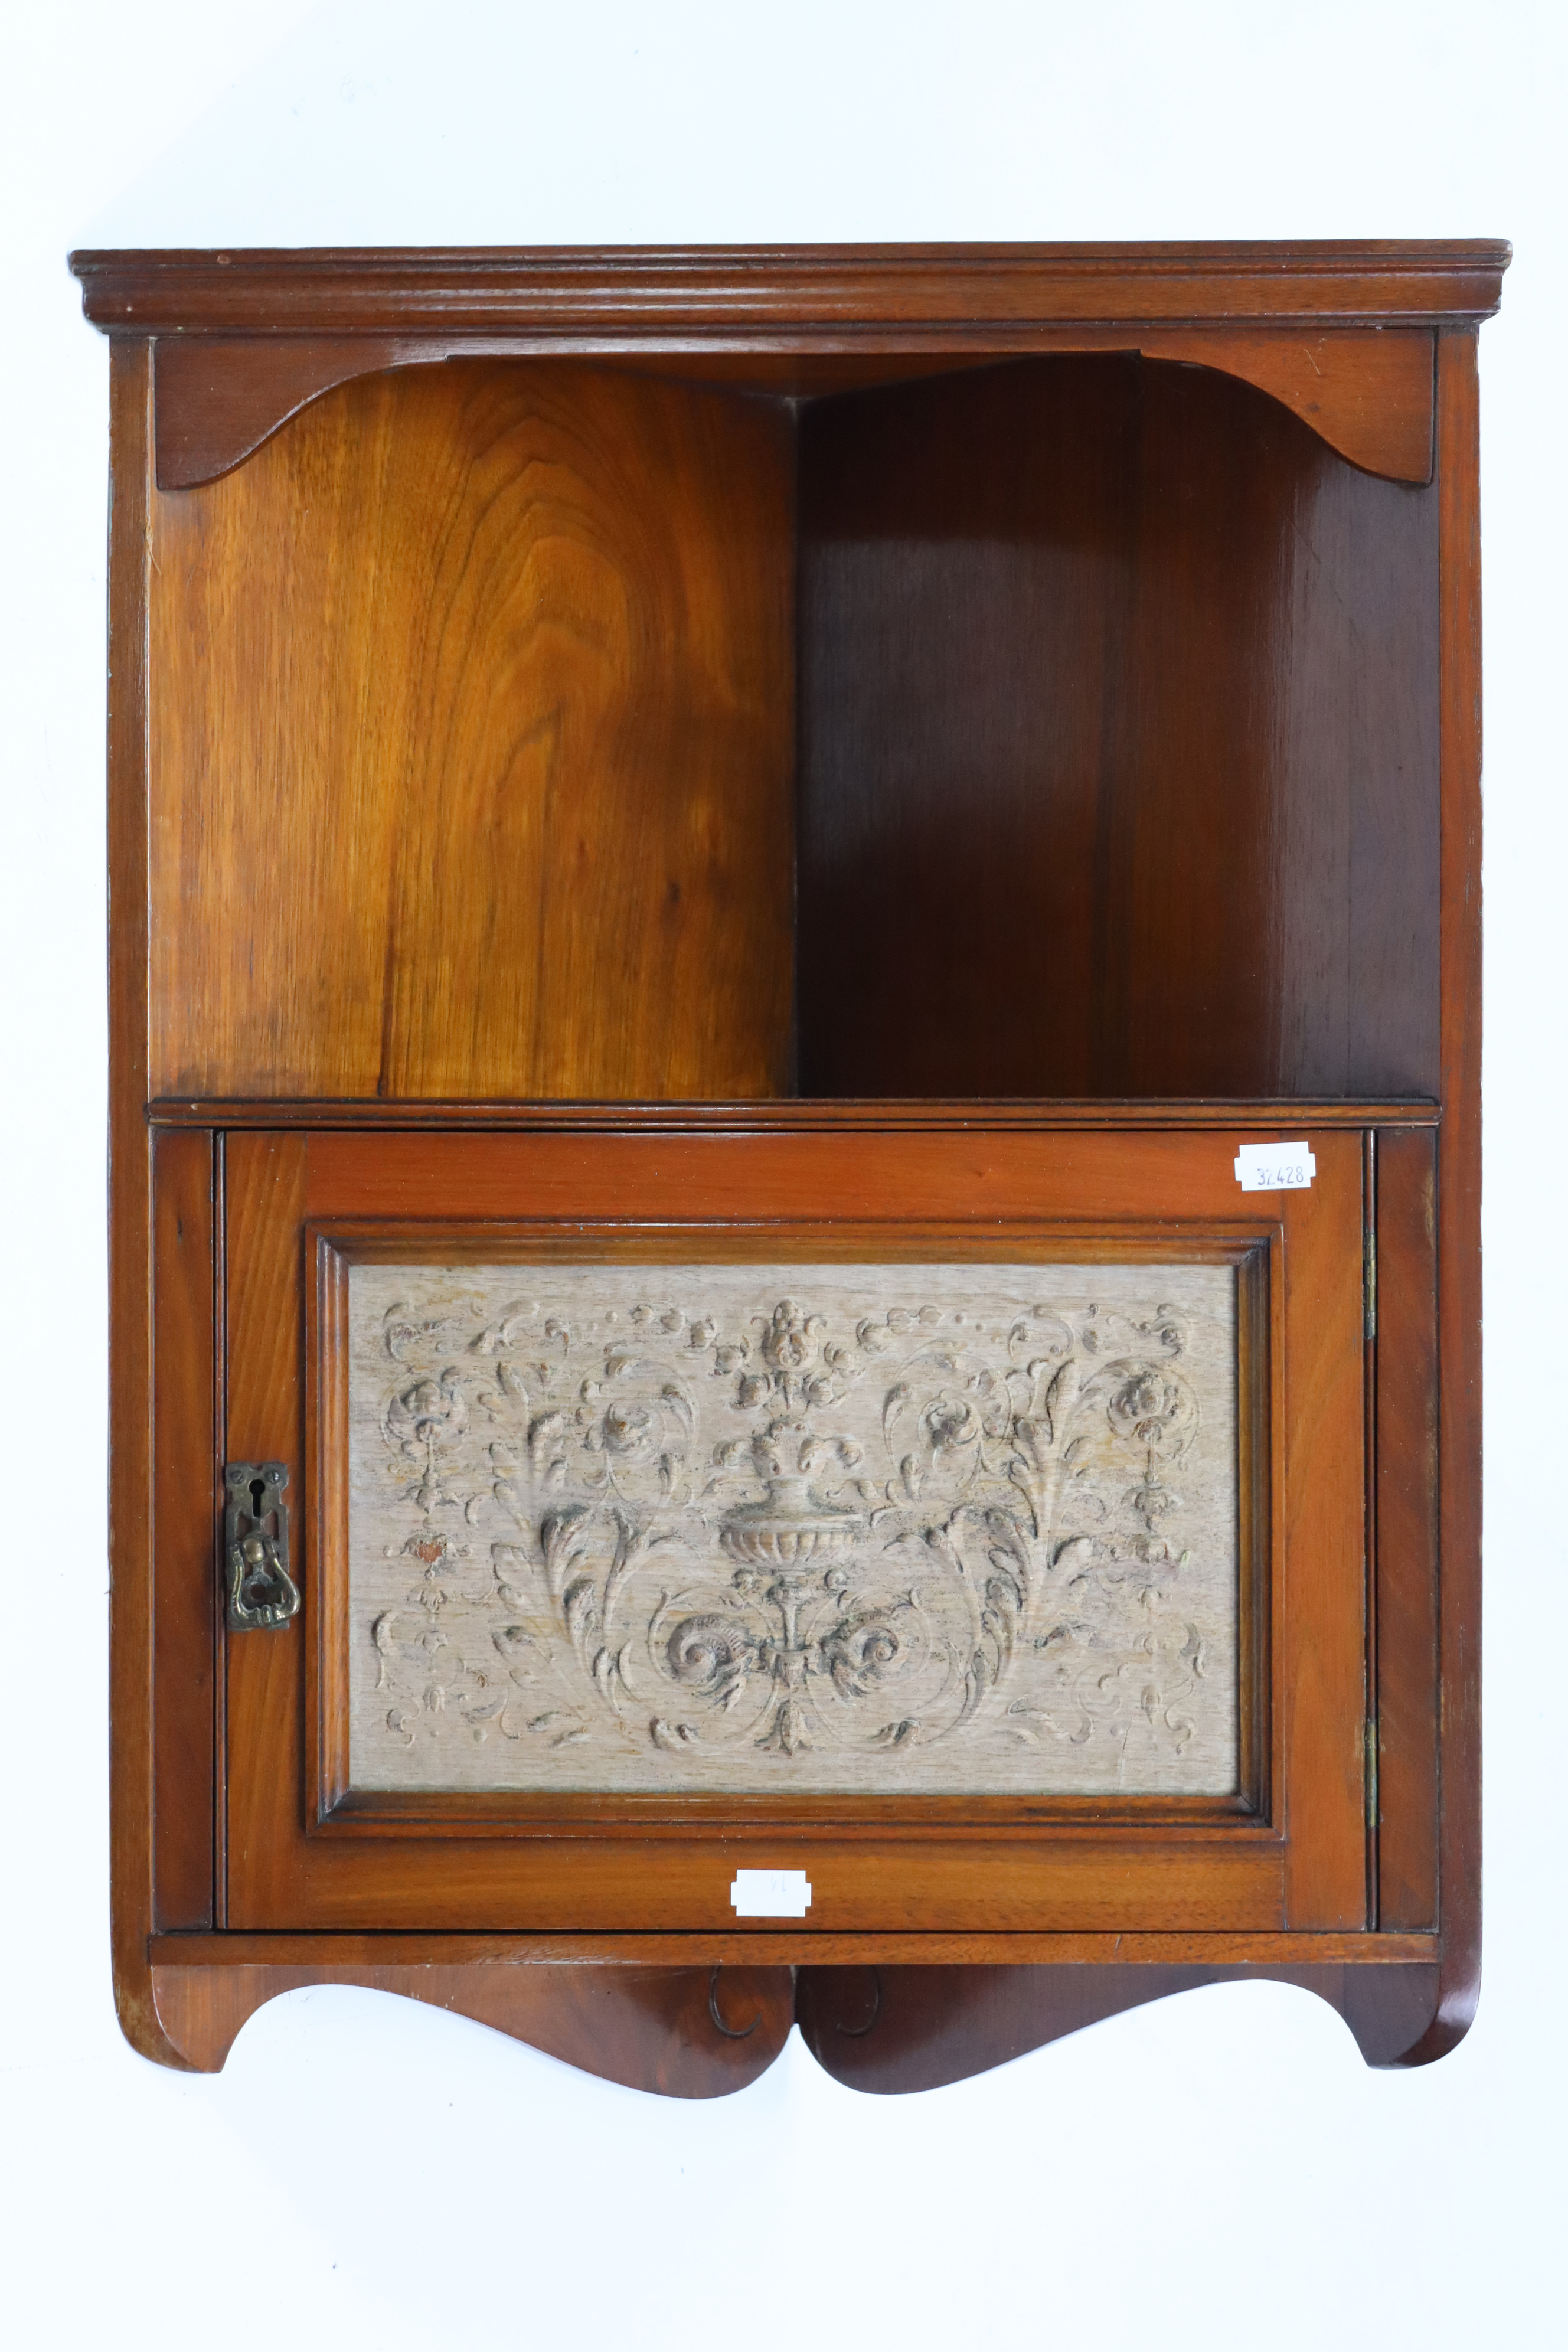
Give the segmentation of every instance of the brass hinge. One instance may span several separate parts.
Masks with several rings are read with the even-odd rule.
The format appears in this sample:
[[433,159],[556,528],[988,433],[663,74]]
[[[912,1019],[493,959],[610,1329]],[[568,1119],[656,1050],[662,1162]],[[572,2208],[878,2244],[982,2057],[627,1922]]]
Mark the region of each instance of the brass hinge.
[[1377,1257],[1375,1226],[1369,1225],[1366,1231],[1363,1248],[1364,1338],[1369,1341],[1375,1339],[1377,1325]]
[[275,1630],[294,1616],[300,1607],[300,1592],[289,1571],[287,1507],[280,1497],[289,1479],[289,1467],[279,1462],[226,1464],[224,1552],[227,1627],[232,1631]]
[[1368,1718],[1364,1726],[1364,1775],[1366,1792],[1366,1827],[1374,1832],[1379,1825],[1378,1791],[1378,1769],[1379,1749],[1378,1726],[1375,1718]]

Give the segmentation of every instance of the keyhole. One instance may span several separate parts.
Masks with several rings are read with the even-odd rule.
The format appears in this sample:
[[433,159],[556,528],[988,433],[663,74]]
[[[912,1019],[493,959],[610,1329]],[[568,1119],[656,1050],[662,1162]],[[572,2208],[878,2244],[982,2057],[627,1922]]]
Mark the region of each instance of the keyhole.
[[263,1517],[263,1499],[265,1492],[265,1482],[259,1478],[256,1478],[251,1481],[249,1489],[252,1501],[252,1520],[259,1524]]

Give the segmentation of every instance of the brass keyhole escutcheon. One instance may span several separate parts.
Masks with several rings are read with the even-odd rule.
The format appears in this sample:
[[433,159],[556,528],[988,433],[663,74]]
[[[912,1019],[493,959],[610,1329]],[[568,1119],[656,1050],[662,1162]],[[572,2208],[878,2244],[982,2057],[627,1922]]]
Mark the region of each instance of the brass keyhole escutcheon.
[[287,1507],[281,1499],[289,1476],[287,1465],[279,1463],[226,1465],[224,1554],[227,1627],[232,1631],[277,1630],[299,1612],[301,1594],[289,1569]]

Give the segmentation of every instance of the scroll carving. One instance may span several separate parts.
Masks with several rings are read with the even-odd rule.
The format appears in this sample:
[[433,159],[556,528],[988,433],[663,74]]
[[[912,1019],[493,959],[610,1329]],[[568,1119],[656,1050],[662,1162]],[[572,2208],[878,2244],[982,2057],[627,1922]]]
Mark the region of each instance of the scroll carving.
[[1224,1265],[1149,1267],[945,1265],[353,1267],[350,1313],[352,1778],[363,1787],[1227,1792],[1237,1784],[1237,1609],[1234,1276]]

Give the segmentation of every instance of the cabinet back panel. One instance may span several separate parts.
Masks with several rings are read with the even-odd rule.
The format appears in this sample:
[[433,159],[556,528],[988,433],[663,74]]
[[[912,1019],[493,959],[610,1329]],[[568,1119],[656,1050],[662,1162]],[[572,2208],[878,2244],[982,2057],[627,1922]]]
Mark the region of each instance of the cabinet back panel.
[[787,1080],[792,990],[793,450],[783,406],[567,364],[465,362],[356,381],[304,412],[237,472],[196,490],[154,496],[151,543],[151,1092],[155,1096],[739,1097],[779,1093]]
[[805,1095],[1205,1096],[1435,1094],[1437,1090],[1436,494],[1359,473],[1265,394],[1214,373],[1119,357],[1049,358],[821,401],[803,412],[800,450],[799,1073]]

